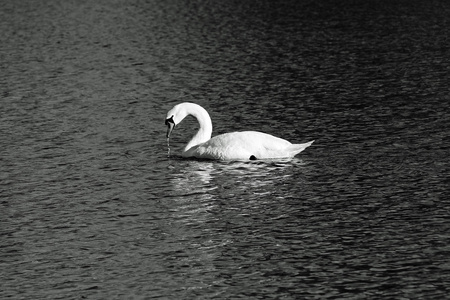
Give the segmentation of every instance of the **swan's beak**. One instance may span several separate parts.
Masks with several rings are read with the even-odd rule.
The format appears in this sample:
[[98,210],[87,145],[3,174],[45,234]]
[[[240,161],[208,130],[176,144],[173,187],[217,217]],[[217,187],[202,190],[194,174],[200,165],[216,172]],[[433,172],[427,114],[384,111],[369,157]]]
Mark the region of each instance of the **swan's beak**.
[[172,131],[175,126],[175,124],[171,122],[167,122],[167,126],[168,126],[166,137],[169,138]]
[[168,127],[168,128],[167,132],[166,137],[169,138],[171,133],[175,126],[175,123],[173,119],[173,116],[170,116],[172,117],[166,119],[165,123]]

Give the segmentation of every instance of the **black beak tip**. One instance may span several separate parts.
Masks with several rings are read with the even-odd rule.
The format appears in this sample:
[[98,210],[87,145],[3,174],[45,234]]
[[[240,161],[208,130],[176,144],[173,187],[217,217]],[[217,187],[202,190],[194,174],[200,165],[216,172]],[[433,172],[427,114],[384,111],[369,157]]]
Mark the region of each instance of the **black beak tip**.
[[174,122],[168,119],[169,120],[166,120],[167,129],[166,138],[169,138],[171,133],[175,126]]

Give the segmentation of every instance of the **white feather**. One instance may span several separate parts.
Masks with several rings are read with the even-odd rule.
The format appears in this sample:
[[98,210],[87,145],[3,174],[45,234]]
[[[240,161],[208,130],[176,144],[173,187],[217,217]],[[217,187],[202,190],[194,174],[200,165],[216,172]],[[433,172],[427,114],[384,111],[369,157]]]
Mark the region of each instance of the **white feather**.
[[[232,132],[219,135],[211,138],[212,130],[212,123],[208,113],[205,109],[198,105],[193,103],[182,103],[177,105],[168,112],[166,118],[166,123],[171,119],[176,126],[187,116],[192,114],[198,121],[200,126],[199,130],[185,147],[181,156],[211,159],[232,160],[267,159],[292,157],[299,153],[311,145],[314,141],[302,144],[293,144],[288,141],[265,133],[253,131]],[[168,139],[173,126],[169,126],[169,130],[167,135]]]

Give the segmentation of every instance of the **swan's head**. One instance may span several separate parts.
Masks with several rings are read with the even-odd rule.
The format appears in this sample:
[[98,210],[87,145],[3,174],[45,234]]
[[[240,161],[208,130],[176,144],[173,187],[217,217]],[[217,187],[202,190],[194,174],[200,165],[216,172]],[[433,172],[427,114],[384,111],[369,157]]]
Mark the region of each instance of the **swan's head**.
[[176,125],[180,123],[188,114],[183,103],[175,106],[168,112],[166,118],[165,123],[168,128],[167,132],[166,137],[169,138],[171,133]]
[[167,134],[167,138],[169,138],[171,133],[175,126],[179,124],[186,116],[191,115],[195,117],[199,123],[200,127],[199,131],[201,131],[205,138],[203,139],[210,139],[212,130],[212,126],[210,117],[206,110],[199,105],[193,103],[185,102],[179,104],[175,106],[167,113],[165,123],[168,127]]

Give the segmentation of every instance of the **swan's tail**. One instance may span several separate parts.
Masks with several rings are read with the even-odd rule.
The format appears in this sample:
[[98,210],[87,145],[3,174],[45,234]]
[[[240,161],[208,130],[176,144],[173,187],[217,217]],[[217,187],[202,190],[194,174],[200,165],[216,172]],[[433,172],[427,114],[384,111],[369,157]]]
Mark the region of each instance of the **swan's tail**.
[[314,141],[314,140],[309,142],[301,144],[293,144],[289,146],[288,147],[287,149],[290,154],[291,158],[292,157],[296,155],[304,150],[311,145]]

